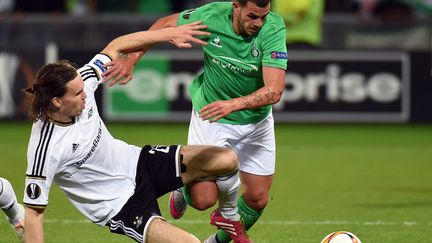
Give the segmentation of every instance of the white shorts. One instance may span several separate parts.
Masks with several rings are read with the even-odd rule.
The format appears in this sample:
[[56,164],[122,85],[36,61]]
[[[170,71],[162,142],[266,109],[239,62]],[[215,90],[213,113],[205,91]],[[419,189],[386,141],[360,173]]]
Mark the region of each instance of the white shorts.
[[276,149],[274,131],[274,121],[271,112],[268,117],[256,124],[236,125],[227,124],[215,122],[203,121],[194,109],[192,112],[188,135],[188,145],[213,145],[226,147],[230,147],[237,153],[240,163],[240,171],[256,175],[272,175],[275,171],[275,155]]

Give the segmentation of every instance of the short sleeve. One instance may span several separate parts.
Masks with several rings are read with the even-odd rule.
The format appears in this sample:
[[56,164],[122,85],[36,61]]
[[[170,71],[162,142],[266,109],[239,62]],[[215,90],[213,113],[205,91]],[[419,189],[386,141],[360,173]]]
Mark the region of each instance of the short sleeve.
[[49,193],[58,164],[58,160],[53,155],[52,151],[54,142],[52,138],[55,125],[48,122],[37,121],[32,128],[32,133],[29,144],[27,154],[27,159],[28,163],[26,172],[25,187],[23,202],[28,206],[33,207],[45,207],[48,203]]
[[207,5],[204,5],[200,7],[187,10],[184,11],[179,14],[178,21],[178,25],[181,25],[191,23],[200,20],[202,20],[205,12],[207,11],[208,7]]
[[89,92],[94,93],[98,86],[101,82],[102,78],[102,73],[106,71],[106,69],[104,65],[112,60],[110,56],[100,53],[92,57],[91,61],[79,69],[78,68],[78,72],[81,76],[85,84],[87,93]]
[[286,45],[286,28],[281,18],[280,23],[274,24],[271,29],[269,29],[267,33],[267,37],[263,43],[263,57],[262,62],[263,66],[267,66],[280,68],[286,70],[287,66],[288,55]]

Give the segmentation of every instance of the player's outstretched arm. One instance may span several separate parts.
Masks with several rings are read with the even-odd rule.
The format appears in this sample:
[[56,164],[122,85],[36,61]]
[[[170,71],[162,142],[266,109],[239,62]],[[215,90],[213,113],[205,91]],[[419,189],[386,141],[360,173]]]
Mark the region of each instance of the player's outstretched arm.
[[[106,64],[105,67],[110,67],[103,75],[107,81],[113,79],[114,83],[112,85],[118,82],[120,84],[126,84],[132,79],[134,66],[138,61],[146,52],[147,50],[151,48],[152,44],[144,46],[139,50],[134,52],[131,52],[121,58],[116,59]],[[158,30],[164,28],[177,26],[178,13],[166,16],[159,19],[148,29],[150,30]]]
[[120,36],[109,43],[102,52],[116,58],[122,53],[128,53],[138,51],[152,44],[160,42],[171,42],[174,40],[181,39],[182,41],[178,46],[182,48],[189,48],[193,45],[190,43],[194,43],[202,45],[206,45],[207,43],[195,37],[198,36],[208,36],[211,34],[203,30],[207,28],[207,26],[202,24],[202,21],[198,21],[193,23],[185,25],[154,30],[142,31]]
[[44,209],[39,209],[27,207],[25,209],[25,242],[28,243],[43,243],[44,241],[43,223],[44,217]]

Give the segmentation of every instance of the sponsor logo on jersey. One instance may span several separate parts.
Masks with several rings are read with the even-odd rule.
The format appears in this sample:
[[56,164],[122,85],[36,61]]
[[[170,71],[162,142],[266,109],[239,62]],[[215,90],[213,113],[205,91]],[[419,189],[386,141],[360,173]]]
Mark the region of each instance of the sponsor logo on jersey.
[[287,52],[272,52],[271,54],[271,58],[274,59],[288,59],[288,55]]
[[[229,69],[234,72],[245,73],[251,73],[255,71],[255,72],[260,70],[257,66],[243,62],[243,61],[228,57],[220,56],[216,56],[212,58],[212,62],[217,65],[218,65],[224,69]],[[239,65],[235,65],[236,62]],[[238,66],[241,65],[242,67]]]
[[194,9],[187,10],[183,15],[183,19],[188,20],[189,19],[191,14],[195,11],[195,7]]
[[99,122],[99,126],[98,133],[92,144],[92,146],[90,150],[83,159],[82,159],[78,161],[74,163],[79,167],[87,161],[93,154],[99,144],[101,137],[102,130],[101,123],[102,122]]
[[93,108],[92,106],[88,112],[88,119],[90,119],[93,114]]
[[133,222],[134,226],[138,229],[143,222],[143,216],[136,216],[134,221]]
[[74,153],[77,149],[79,146],[79,144],[77,143],[73,143],[72,146],[72,152]]
[[256,46],[256,44],[254,43],[251,51],[251,55],[256,58],[259,57],[260,53]]
[[99,66],[99,69],[103,72],[105,72],[107,70],[104,66],[103,62],[98,59],[96,59],[93,64],[95,64],[98,68]]
[[210,43],[211,44],[214,46],[219,47],[217,48],[222,48],[221,41],[219,37],[218,36],[214,38]]
[[34,199],[38,199],[41,194],[41,189],[38,185],[34,183],[30,183],[27,187],[26,189],[26,193],[29,198]]

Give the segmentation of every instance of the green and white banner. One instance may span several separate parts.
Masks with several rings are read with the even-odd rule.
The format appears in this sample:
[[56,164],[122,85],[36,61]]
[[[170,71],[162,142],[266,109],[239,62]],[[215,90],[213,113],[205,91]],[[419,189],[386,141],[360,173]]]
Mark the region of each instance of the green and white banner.
[[[329,51],[309,51],[299,52],[293,51],[289,53],[288,68],[285,79],[286,88],[280,102],[272,107],[276,121],[310,121],[317,122],[321,121],[356,122],[404,122],[409,120],[410,114],[410,57],[407,53],[399,52],[379,52]],[[154,52],[145,56],[136,66],[133,80],[126,85],[110,87],[105,86],[104,99],[104,111],[105,117],[111,120],[138,121],[188,121],[191,110],[191,103],[187,88],[195,76],[202,68],[202,54],[198,51],[187,51],[181,50],[169,52]]]
[[202,68],[202,62],[199,57],[185,61],[181,54],[177,56],[167,53],[146,54],[135,66],[133,78],[127,85],[116,85],[112,87],[104,86],[104,111],[105,117],[111,120],[124,121],[136,120],[141,121],[187,121],[190,116],[191,104],[188,88],[197,72]]

